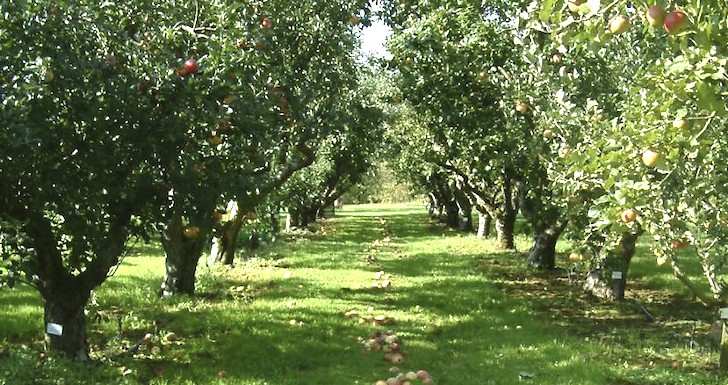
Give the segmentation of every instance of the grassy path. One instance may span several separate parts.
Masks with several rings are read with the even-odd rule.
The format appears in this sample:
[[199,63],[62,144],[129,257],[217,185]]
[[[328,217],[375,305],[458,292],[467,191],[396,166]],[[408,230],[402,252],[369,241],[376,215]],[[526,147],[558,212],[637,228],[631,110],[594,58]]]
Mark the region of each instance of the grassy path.
[[[231,269],[210,270],[200,266],[198,297],[163,300],[153,296],[161,279],[163,260],[159,248],[145,247],[127,259],[116,275],[95,293],[98,304],[89,308],[91,350],[101,364],[92,367],[55,360],[38,360],[41,306],[30,290],[0,291],[0,330],[5,331],[0,348],[0,384],[216,384],[261,385],[372,384],[389,376],[393,365],[404,371],[427,369],[436,384],[667,384],[715,384],[716,377],[705,365],[716,358],[652,338],[660,329],[641,318],[637,310],[591,303],[560,279],[524,271],[520,253],[494,251],[492,242],[454,233],[430,222],[416,205],[346,207],[335,219],[323,222],[314,233],[300,231]],[[375,332],[390,331],[400,337],[404,362],[394,364],[385,360],[385,352],[365,350],[364,342]],[[375,288],[386,279],[392,284],[390,289]],[[389,321],[385,326],[374,321],[377,316]],[[676,359],[686,367],[673,368]],[[142,341],[146,333],[151,333],[150,341]],[[128,348],[140,344],[135,354]]]

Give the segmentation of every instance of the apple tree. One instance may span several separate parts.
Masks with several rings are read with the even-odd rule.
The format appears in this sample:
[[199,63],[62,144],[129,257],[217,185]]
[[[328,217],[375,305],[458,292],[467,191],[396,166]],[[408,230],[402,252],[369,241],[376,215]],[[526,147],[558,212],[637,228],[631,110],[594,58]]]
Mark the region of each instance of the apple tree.
[[[87,359],[84,308],[92,290],[106,280],[111,268],[121,261],[131,236],[145,234],[150,230],[146,214],[157,211],[165,191],[158,181],[168,154],[176,151],[175,140],[166,121],[175,121],[174,108],[166,101],[165,82],[174,82],[164,69],[176,64],[169,56],[151,66],[139,58],[145,44],[134,18],[145,11],[145,4],[118,6],[112,3],[80,2],[70,4],[39,0],[35,1],[12,1],[0,3],[0,70],[0,113],[6,126],[0,131],[2,155],[0,159],[0,282],[7,285],[23,282],[35,288],[44,300],[44,317],[48,347],[77,359]],[[156,73],[156,80],[146,77]]]
[[515,105],[502,99],[502,70],[514,53],[508,40],[504,38],[507,27],[498,16],[498,8],[485,7],[479,4],[444,4],[430,9],[425,13],[413,15],[396,28],[389,48],[393,55],[392,64],[397,68],[399,92],[425,122],[431,141],[420,149],[425,159],[456,179],[457,189],[468,195],[471,204],[484,218],[491,217],[495,222],[499,245],[504,248],[513,248],[513,229],[518,209],[516,195],[519,176],[520,149],[523,138],[521,128],[506,123]]
[[[605,121],[597,105],[590,116],[597,122],[582,132],[565,132],[562,142],[575,145],[560,174],[560,180],[590,192],[593,196],[587,212],[587,228],[597,235],[593,239],[601,251],[594,262],[612,271],[614,263],[626,273],[630,259],[618,258],[640,233],[644,232],[653,238],[652,248],[659,262],[669,264],[677,277],[705,304],[725,304],[726,294],[724,279],[725,253],[721,240],[725,238],[725,192],[720,164],[725,164],[725,142],[722,128],[725,124],[726,62],[726,10],[724,1],[688,1],[679,6],[642,2],[630,3],[619,1],[604,5],[597,1],[573,3],[545,1],[537,17],[548,24],[555,42],[571,50],[587,49],[611,61],[614,68],[627,69],[620,72],[622,97],[617,104],[618,115]],[[697,264],[705,272],[705,286],[693,282],[683,270],[690,264]],[[606,284],[605,291],[610,296],[624,288]]]
[[378,149],[383,129],[380,109],[362,102],[367,97],[352,90],[348,97],[343,98],[338,108],[340,117],[330,117],[330,124],[340,127],[318,148],[316,161],[310,166],[295,175],[285,186],[286,191],[282,197],[283,204],[287,206],[290,220],[288,224],[292,226],[305,226],[321,217],[325,208],[332,207],[335,200],[360,181],[371,168]]
[[[351,16],[359,12],[363,4],[350,3],[343,7],[339,3],[325,2],[274,3],[234,4],[225,8],[209,8],[209,18],[202,17],[198,11],[186,15],[186,23],[197,22],[200,33],[192,34],[186,29],[160,33],[195,51],[204,71],[196,76],[199,81],[188,83],[192,94],[213,96],[205,98],[218,113],[218,123],[207,126],[206,142],[201,146],[209,148],[206,158],[203,151],[191,150],[180,156],[181,161],[193,167],[180,167],[180,186],[193,186],[184,190],[171,184],[179,199],[169,201],[170,216],[164,234],[167,257],[167,273],[161,289],[167,296],[179,292],[190,294],[194,292],[195,270],[199,259],[215,228],[215,236],[211,261],[232,261],[236,248],[238,235],[245,222],[265,199],[297,171],[313,163],[315,150],[324,138],[337,130],[328,122],[335,104],[347,85],[355,84],[354,54],[356,41],[351,24]],[[221,215],[233,209],[235,215]],[[195,178],[204,178],[200,183],[194,182]]]

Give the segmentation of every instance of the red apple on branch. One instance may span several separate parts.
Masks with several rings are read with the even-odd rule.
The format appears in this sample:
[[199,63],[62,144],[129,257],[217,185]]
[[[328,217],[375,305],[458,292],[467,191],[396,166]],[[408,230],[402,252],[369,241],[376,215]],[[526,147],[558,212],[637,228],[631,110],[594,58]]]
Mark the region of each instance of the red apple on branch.
[[681,11],[671,11],[665,18],[663,26],[666,31],[670,34],[675,34],[681,31],[685,25],[687,21],[687,15]]
[[184,71],[188,74],[193,74],[198,72],[199,68],[197,61],[194,59],[189,59],[185,61],[184,66]]

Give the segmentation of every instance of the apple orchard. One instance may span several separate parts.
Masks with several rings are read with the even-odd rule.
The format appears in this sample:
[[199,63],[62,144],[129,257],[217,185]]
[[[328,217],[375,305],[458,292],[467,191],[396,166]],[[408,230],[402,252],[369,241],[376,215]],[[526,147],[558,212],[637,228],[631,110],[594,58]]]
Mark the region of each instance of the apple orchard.
[[[290,226],[303,227],[317,220],[334,201],[360,182],[384,158],[398,176],[428,201],[429,214],[451,227],[488,237],[493,227],[499,248],[514,249],[515,226],[521,219],[533,240],[523,265],[548,271],[557,267],[556,241],[568,241],[571,258],[585,262],[583,289],[604,299],[623,300],[636,243],[647,238],[656,263],[671,270],[700,303],[716,311],[728,303],[726,272],[728,265],[728,138],[725,134],[728,50],[728,5],[724,0],[648,1],[551,0],[533,1],[384,1],[375,9],[393,31],[387,43],[391,58],[366,61],[358,56],[359,35],[374,16],[373,3],[355,0],[169,2],[145,0],[122,5],[111,2],[4,1],[0,6],[0,107],[4,125],[0,133],[0,282],[3,286],[30,285],[44,299],[44,324],[63,324],[63,333],[46,332],[48,348],[81,360],[88,359],[85,309],[95,288],[102,286],[136,240],[162,242],[166,271],[157,296],[194,295],[198,262],[232,265],[240,245],[280,233],[279,213],[288,212]],[[685,273],[699,266],[700,276]]]

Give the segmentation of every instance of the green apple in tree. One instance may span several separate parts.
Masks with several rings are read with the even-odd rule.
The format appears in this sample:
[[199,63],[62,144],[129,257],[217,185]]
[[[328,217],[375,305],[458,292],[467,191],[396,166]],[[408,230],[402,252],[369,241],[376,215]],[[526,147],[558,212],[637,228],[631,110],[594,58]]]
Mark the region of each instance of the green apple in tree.
[[578,13],[579,11],[580,5],[586,2],[586,0],[570,0],[566,3],[569,9],[572,13]]
[[610,21],[609,26],[609,30],[612,34],[617,35],[623,33],[629,29],[630,23],[629,19],[623,15],[617,15]]
[[687,128],[689,124],[687,120],[682,118],[678,118],[673,121],[673,127],[679,129],[685,129]]
[[645,165],[646,166],[652,168],[658,165],[658,164],[661,159],[661,155],[659,152],[649,149],[643,152],[642,156],[642,160]]
[[646,18],[648,22],[652,27],[657,28],[663,25],[666,16],[665,12],[663,8],[657,5],[652,5],[654,6],[649,7],[646,13]]

